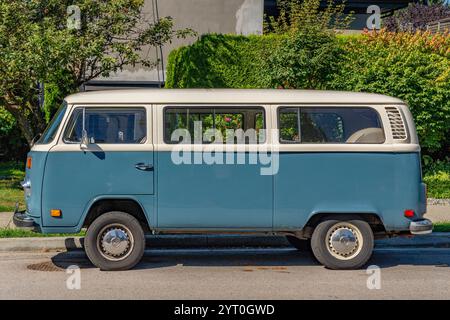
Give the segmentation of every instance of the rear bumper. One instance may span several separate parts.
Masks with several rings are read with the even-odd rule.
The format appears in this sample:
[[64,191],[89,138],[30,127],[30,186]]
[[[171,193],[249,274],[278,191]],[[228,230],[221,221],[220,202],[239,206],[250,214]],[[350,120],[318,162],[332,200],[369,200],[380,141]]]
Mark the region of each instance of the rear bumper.
[[17,211],[17,209],[14,213],[13,218],[13,222],[16,227],[23,229],[34,230],[39,231],[39,226],[35,223],[34,219],[29,216],[25,211]]
[[411,221],[409,227],[410,233],[416,235],[420,235],[429,234],[433,231],[433,226],[432,222],[428,219],[421,219],[419,220]]

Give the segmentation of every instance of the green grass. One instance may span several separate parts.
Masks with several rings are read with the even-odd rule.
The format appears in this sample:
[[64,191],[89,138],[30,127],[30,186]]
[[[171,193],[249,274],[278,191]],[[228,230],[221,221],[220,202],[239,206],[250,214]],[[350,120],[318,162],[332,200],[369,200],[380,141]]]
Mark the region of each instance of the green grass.
[[423,181],[427,184],[428,196],[429,198],[444,199],[450,199],[450,172],[448,171],[440,170],[435,172],[425,174]]
[[0,163],[0,212],[9,212],[14,211],[15,205],[17,201],[22,208],[24,205],[24,195],[23,190],[20,185],[20,181],[22,181],[25,175],[24,170],[24,163],[7,162],[5,163]]
[[434,223],[433,233],[434,232],[450,232],[450,221],[444,221],[446,222],[442,222]]
[[77,234],[47,234],[37,233],[32,231],[20,229],[0,228],[0,238],[14,238],[35,237],[70,237],[85,236],[85,231],[83,231]]

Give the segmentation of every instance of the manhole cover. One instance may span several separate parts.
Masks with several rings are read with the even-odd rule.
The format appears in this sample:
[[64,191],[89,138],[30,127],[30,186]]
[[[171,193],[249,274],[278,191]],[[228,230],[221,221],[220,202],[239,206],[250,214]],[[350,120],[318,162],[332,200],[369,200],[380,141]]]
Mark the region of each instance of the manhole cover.
[[41,271],[52,272],[59,271],[63,271],[65,270],[55,265],[51,262],[41,262],[43,263],[32,264],[27,266],[28,269],[36,271]]

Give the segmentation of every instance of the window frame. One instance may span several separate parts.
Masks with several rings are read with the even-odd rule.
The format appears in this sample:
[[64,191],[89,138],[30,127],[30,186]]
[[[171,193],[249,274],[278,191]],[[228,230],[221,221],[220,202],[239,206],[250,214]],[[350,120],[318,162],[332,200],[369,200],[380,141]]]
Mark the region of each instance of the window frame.
[[[164,105],[162,109],[162,139],[165,144],[170,145],[176,145],[181,143],[175,141],[167,140],[165,127],[166,123],[167,115],[166,111],[169,109],[211,109],[215,111],[217,109],[236,109],[236,114],[241,114],[242,116],[243,123],[245,123],[246,119],[244,114],[241,110],[250,109],[258,110],[262,111],[263,117],[263,123],[264,129],[267,129],[267,121],[266,110],[263,105],[253,105],[249,106],[243,105],[221,105],[205,104],[203,105]],[[267,134],[264,135],[264,140],[255,145],[267,144]],[[210,145],[214,143],[201,142],[201,144],[197,144],[193,143],[187,145]],[[234,143],[228,145],[235,145],[233,146],[242,145],[252,145],[250,144],[245,144]],[[255,118],[255,126],[256,124],[256,116]],[[227,145],[224,142],[223,145]]]
[[144,129],[145,127],[145,139],[138,143],[109,143],[101,142],[99,143],[95,142],[94,145],[108,145],[113,146],[117,145],[124,146],[129,145],[133,146],[146,144],[149,139],[149,130],[151,134],[151,130],[148,129],[149,122],[147,112],[147,108],[144,106],[125,106],[115,105],[111,106],[107,105],[97,105],[85,106],[79,105],[73,107],[69,116],[68,117],[62,132],[62,136],[61,139],[64,144],[69,145],[76,145],[81,143],[79,142],[69,141],[65,138],[68,131],[75,113],[80,109],[87,109],[96,110],[94,109],[103,110],[108,110],[119,109],[125,111],[129,109],[136,110],[143,110],[144,114],[143,118],[145,121]]
[[[65,100],[64,100],[57,112],[56,112],[44,131],[41,136],[35,143],[35,145],[48,145],[57,140],[58,134],[59,133],[61,129],[65,127],[65,123],[64,119],[69,109],[69,106]],[[44,142],[43,139],[47,137],[46,136],[51,128],[55,125],[56,122],[58,117],[61,117],[57,126],[54,130],[54,134],[52,138],[51,139]]]
[[[293,144],[298,145],[365,145],[381,145],[386,143],[387,139],[385,127],[380,114],[377,109],[371,106],[351,105],[347,106],[325,105],[303,105],[299,106],[281,105],[276,108],[277,110],[276,115],[277,119],[276,119],[278,134],[278,143],[285,145]],[[332,108],[341,109],[369,109],[374,111],[377,117],[378,121],[383,132],[384,140],[379,143],[357,143],[335,142],[323,142],[318,143],[308,142],[302,142],[300,119],[301,115],[300,109],[314,109],[314,108],[318,109],[334,109]],[[282,109],[297,109],[297,121],[299,122],[298,126],[300,141],[293,141],[283,140],[281,137],[280,114]],[[342,123],[345,123],[344,119]],[[345,126],[344,131],[345,133]]]

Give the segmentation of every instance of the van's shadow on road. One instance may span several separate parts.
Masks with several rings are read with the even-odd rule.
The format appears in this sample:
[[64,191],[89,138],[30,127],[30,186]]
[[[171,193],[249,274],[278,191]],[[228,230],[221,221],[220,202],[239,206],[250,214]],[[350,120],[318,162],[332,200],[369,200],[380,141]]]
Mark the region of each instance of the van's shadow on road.
[[[320,266],[311,253],[298,251],[294,249],[243,249],[216,249],[202,250],[186,248],[182,250],[152,250],[146,253],[141,261],[133,270],[152,269],[177,266],[196,267],[242,267],[242,271],[252,271],[268,269],[280,272],[289,273],[288,267],[297,266]],[[376,250],[367,265],[376,265],[382,268],[388,268],[406,265],[411,266],[425,266],[446,267],[450,266],[450,249],[437,251],[433,249],[422,248],[413,250]],[[58,253],[52,259],[52,263],[60,268],[66,268],[71,265],[77,265],[81,268],[95,268],[89,261],[83,252],[69,252]]]

